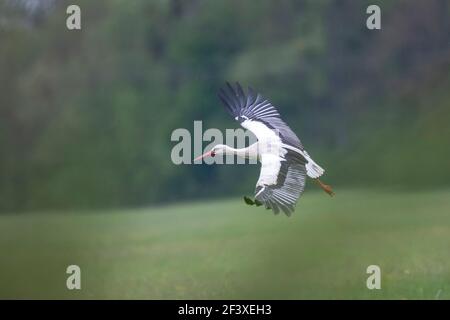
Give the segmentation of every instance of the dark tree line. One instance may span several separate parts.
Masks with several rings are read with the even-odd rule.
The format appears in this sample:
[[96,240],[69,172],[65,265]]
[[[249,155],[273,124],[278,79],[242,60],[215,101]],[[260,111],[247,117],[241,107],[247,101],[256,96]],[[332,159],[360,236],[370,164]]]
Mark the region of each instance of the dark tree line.
[[445,0],[376,1],[382,9],[382,30],[372,31],[365,27],[366,7],[374,1],[225,0],[75,1],[82,9],[82,31],[68,31],[65,27],[67,1],[9,1],[3,0],[0,4],[0,209],[4,212],[32,210],[146,205],[200,197],[215,197],[239,194],[253,188],[259,169],[255,166],[176,166],[170,162],[171,132],[178,127],[192,129],[194,120],[202,120],[204,127],[231,128],[237,126],[222,109],[215,93],[225,81],[237,81],[256,88],[276,105],[310,151],[327,170],[327,181],[338,186],[429,188],[448,185],[450,173],[448,144],[450,105],[450,4]]

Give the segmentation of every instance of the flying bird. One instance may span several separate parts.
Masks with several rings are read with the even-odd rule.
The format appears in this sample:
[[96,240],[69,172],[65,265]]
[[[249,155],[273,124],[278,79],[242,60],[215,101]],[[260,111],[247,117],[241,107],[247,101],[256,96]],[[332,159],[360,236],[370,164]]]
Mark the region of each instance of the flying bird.
[[245,202],[250,205],[263,206],[277,214],[282,211],[289,217],[294,210],[296,203],[304,190],[307,176],[312,179],[330,196],[334,195],[332,188],[319,180],[324,173],[324,169],[315,162],[307,152],[297,136],[282,119],[278,111],[269,101],[249,87],[246,93],[238,82],[234,87],[228,83],[220,90],[218,95],[227,110],[232,116],[244,128],[251,131],[257,137],[257,142],[245,148],[237,149],[221,144],[215,146],[208,152],[195,159],[194,162],[207,156],[226,155],[235,155],[249,159],[257,159],[261,164],[260,175],[256,185],[254,200],[244,196]]

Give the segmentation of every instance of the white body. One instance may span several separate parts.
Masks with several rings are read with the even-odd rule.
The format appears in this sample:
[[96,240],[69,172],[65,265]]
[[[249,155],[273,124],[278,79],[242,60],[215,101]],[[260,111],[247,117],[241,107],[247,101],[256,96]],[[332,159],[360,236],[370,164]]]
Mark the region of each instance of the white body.
[[[255,201],[273,210],[275,214],[282,211],[288,216],[294,211],[295,205],[304,190],[307,177],[313,178],[328,193],[332,195],[331,187],[325,185],[318,179],[325,171],[316,164],[304,149],[298,137],[281,118],[280,114],[270,102],[250,88],[245,92],[238,82],[234,87],[227,82],[227,86],[219,91],[219,96],[226,109],[241,126],[250,131],[256,136],[258,142],[246,148],[236,149],[221,145],[214,147],[212,151],[204,155],[231,154],[246,158],[256,159],[261,162],[261,170],[255,191]],[[252,201],[246,201],[249,205]]]
[[314,179],[318,178],[325,172],[309,155],[306,151],[284,144],[278,134],[261,122],[257,121],[247,120],[241,123],[241,125],[255,134],[259,141],[246,148],[238,149],[223,145],[219,145],[215,147],[216,153],[221,154],[225,154],[236,155],[243,158],[256,159],[261,162],[262,166],[260,176],[256,185],[270,185],[275,184],[278,176],[282,161],[286,161],[284,157],[288,149],[298,153],[303,156],[306,160],[305,168],[308,176]]

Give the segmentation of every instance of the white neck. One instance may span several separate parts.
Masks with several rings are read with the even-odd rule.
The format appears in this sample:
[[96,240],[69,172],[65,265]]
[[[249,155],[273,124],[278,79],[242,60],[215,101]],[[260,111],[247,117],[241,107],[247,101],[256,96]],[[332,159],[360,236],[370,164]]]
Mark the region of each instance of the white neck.
[[224,150],[225,150],[224,154],[227,155],[237,155],[238,157],[245,158],[257,158],[257,154],[256,149],[254,146],[257,144],[255,144],[250,146],[249,147],[237,149],[227,146],[226,145]]

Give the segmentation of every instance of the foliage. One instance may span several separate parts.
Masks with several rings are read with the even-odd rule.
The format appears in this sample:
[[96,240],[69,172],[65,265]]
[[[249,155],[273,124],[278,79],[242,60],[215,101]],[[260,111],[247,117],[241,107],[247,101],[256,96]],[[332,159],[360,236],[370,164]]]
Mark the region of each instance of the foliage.
[[327,170],[326,182],[339,185],[370,185],[410,187],[434,187],[448,184],[450,173],[448,144],[450,43],[448,39],[450,5],[447,0],[377,1],[383,9],[381,31],[369,31],[365,27],[367,1],[241,1],[235,0],[75,1],[82,9],[82,31],[69,31],[65,28],[66,8],[69,2],[42,0],[46,9],[32,11],[21,1],[2,1],[0,8],[0,210],[5,212],[54,208],[88,208],[144,205],[197,197],[215,197],[232,194],[251,193],[258,173],[257,167],[176,166],[170,162],[170,134],[176,128],[192,128],[193,120],[204,120],[204,127],[228,128],[237,126],[221,107],[215,93],[225,81],[239,81],[260,91],[276,105],[310,152]]

